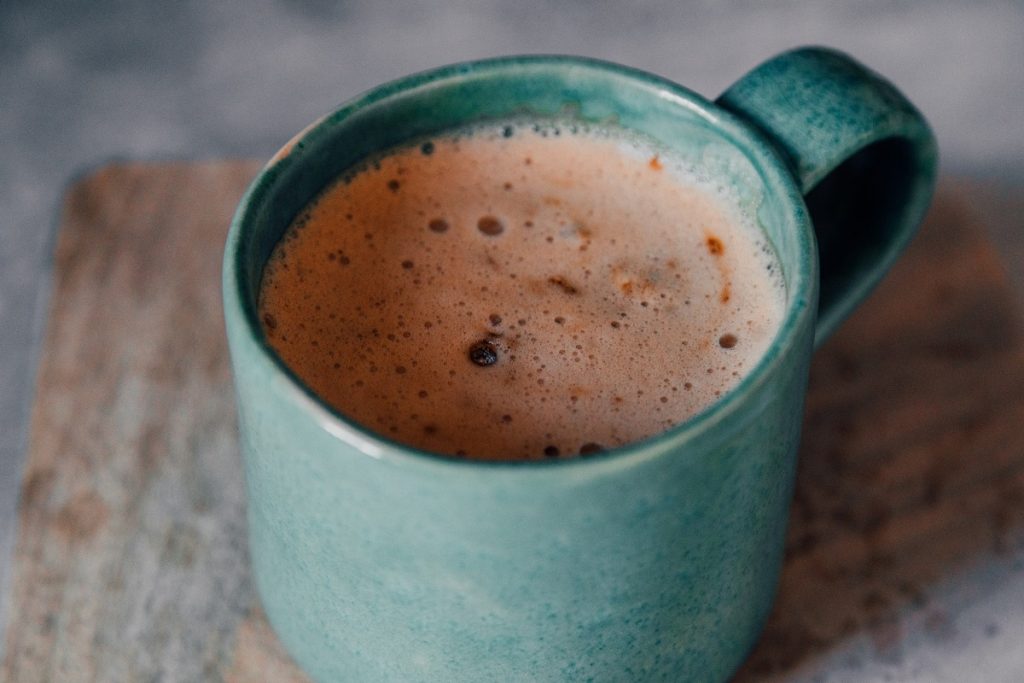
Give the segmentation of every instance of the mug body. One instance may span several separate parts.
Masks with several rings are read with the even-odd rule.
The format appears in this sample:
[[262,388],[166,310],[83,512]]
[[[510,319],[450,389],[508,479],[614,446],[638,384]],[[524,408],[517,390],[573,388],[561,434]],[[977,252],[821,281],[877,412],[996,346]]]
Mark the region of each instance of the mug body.
[[[441,69],[380,87],[316,123],[287,145],[253,182],[234,219],[225,254],[224,298],[248,487],[250,544],[255,579],[267,616],[296,661],[318,681],[720,681],[734,671],[756,639],[772,604],[781,562],[814,329],[818,281],[814,238],[801,195],[775,150],[735,117],[685,88],[644,73],[597,61],[562,57],[531,57],[491,60]],[[786,284],[786,309],[781,327],[767,353],[733,390],[688,422],[645,441],[583,459],[503,463],[450,459],[399,445],[344,418],[311,393],[268,347],[255,314],[260,276],[271,251],[296,214],[328,184],[365,157],[475,123],[523,117],[633,130],[700,166],[713,181],[728,184],[774,245]]]

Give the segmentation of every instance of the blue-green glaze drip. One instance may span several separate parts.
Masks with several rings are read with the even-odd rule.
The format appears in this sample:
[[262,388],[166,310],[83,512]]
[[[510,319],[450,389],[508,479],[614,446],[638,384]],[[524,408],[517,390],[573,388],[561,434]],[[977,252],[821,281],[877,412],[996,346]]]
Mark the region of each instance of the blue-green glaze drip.
[[[402,79],[359,98],[310,128],[269,164],[249,189],[230,228],[224,263],[225,316],[237,391],[249,503],[250,544],[255,578],[268,618],[293,656],[314,679],[321,682],[550,681],[724,681],[755,642],[770,609],[780,569],[818,301],[818,264],[811,221],[786,159],[761,130],[672,82],[611,64],[570,57],[523,57],[460,65]],[[266,256],[296,213],[326,184],[369,153],[482,120],[526,115],[622,126],[707,165],[717,178],[735,184],[778,252],[788,289],[785,317],[773,346],[734,390],[692,420],[652,439],[587,458],[558,461],[498,463],[449,459],[396,444],[345,419],[308,391],[265,344],[255,313],[255,297]]]

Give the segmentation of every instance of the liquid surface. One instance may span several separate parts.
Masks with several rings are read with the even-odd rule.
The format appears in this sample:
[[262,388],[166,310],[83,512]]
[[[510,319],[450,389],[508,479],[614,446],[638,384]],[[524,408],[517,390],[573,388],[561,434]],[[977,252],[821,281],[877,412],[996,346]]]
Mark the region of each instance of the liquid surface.
[[773,339],[783,313],[784,293],[774,252],[723,197],[688,177],[685,168],[641,144],[603,134],[497,127],[398,150],[331,186],[299,216],[276,248],[264,272],[258,311],[270,345],[307,385],[342,414],[391,439],[434,452],[483,459],[536,459],[585,455],[653,436],[688,419],[733,387],[757,362]]

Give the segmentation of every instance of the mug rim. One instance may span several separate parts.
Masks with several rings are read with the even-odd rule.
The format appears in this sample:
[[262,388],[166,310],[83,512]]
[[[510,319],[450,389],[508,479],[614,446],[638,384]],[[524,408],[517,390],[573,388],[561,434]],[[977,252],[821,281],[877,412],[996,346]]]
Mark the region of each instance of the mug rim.
[[[793,174],[777,148],[750,125],[699,94],[662,76],[613,62],[574,55],[545,54],[505,56],[455,63],[422,71],[381,84],[354,97],[307,126],[281,147],[250,182],[231,220],[223,256],[222,279],[224,313],[229,339],[234,327],[268,374],[278,379],[270,390],[283,391],[322,429],[370,458],[457,468],[515,469],[580,468],[624,465],[670,449],[677,449],[737,414],[745,398],[767,382],[797,342],[800,332],[813,324],[819,286],[816,239],[806,206]],[[255,311],[247,304],[245,271],[241,263],[248,222],[252,222],[256,200],[270,190],[283,168],[301,161],[301,151],[358,112],[419,89],[480,77],[501,77],[503,72],[523,67],[578,68],[615,75],[699,116],[725,140],[753,164],[767,192],[781,200],[795,234],[797,256],[788,286],[784,315],[771,344],[740,382],[684,422],[652,436],[584,457],[497,460],[450,456],[395,441],[362,425],[338,411],[307,386],[267,343]]]

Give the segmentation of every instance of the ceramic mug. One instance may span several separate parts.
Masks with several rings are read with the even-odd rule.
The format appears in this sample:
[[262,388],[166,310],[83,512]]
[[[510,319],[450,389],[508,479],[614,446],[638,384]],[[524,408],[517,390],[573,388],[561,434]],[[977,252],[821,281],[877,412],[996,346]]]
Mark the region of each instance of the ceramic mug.
[[[241,202],[228,237],[223,271],[224,305],[238,402],[248,495],[250,547],[256,584],[270,622],[299,665],[320,682],[717,681],[733,673],[757,638],[772,604],[779,574],[811,353],[877,282],[912,235],[924,213],[934,185],[936,147],[926,121],[895,88],[848,57],[830,50],[809,47],[777,56],[743,77],[714,103],[668,80],[622,66],[576,57],[511,57],[450,66],[384,85],[343,106],[296,137],[259,174]],[[333,179],[369,155],[479,121],[525,116],[623,127],[647,135],[735,188],[777,251],[787,290],[784,320],[770,349],[734,389],[689,421],[650,439],[583,459],[502,463],[446,458],[398,444],[345,418],[307,389],[266,344],[255,312],[260,276],[271,249],[300,210]]]

